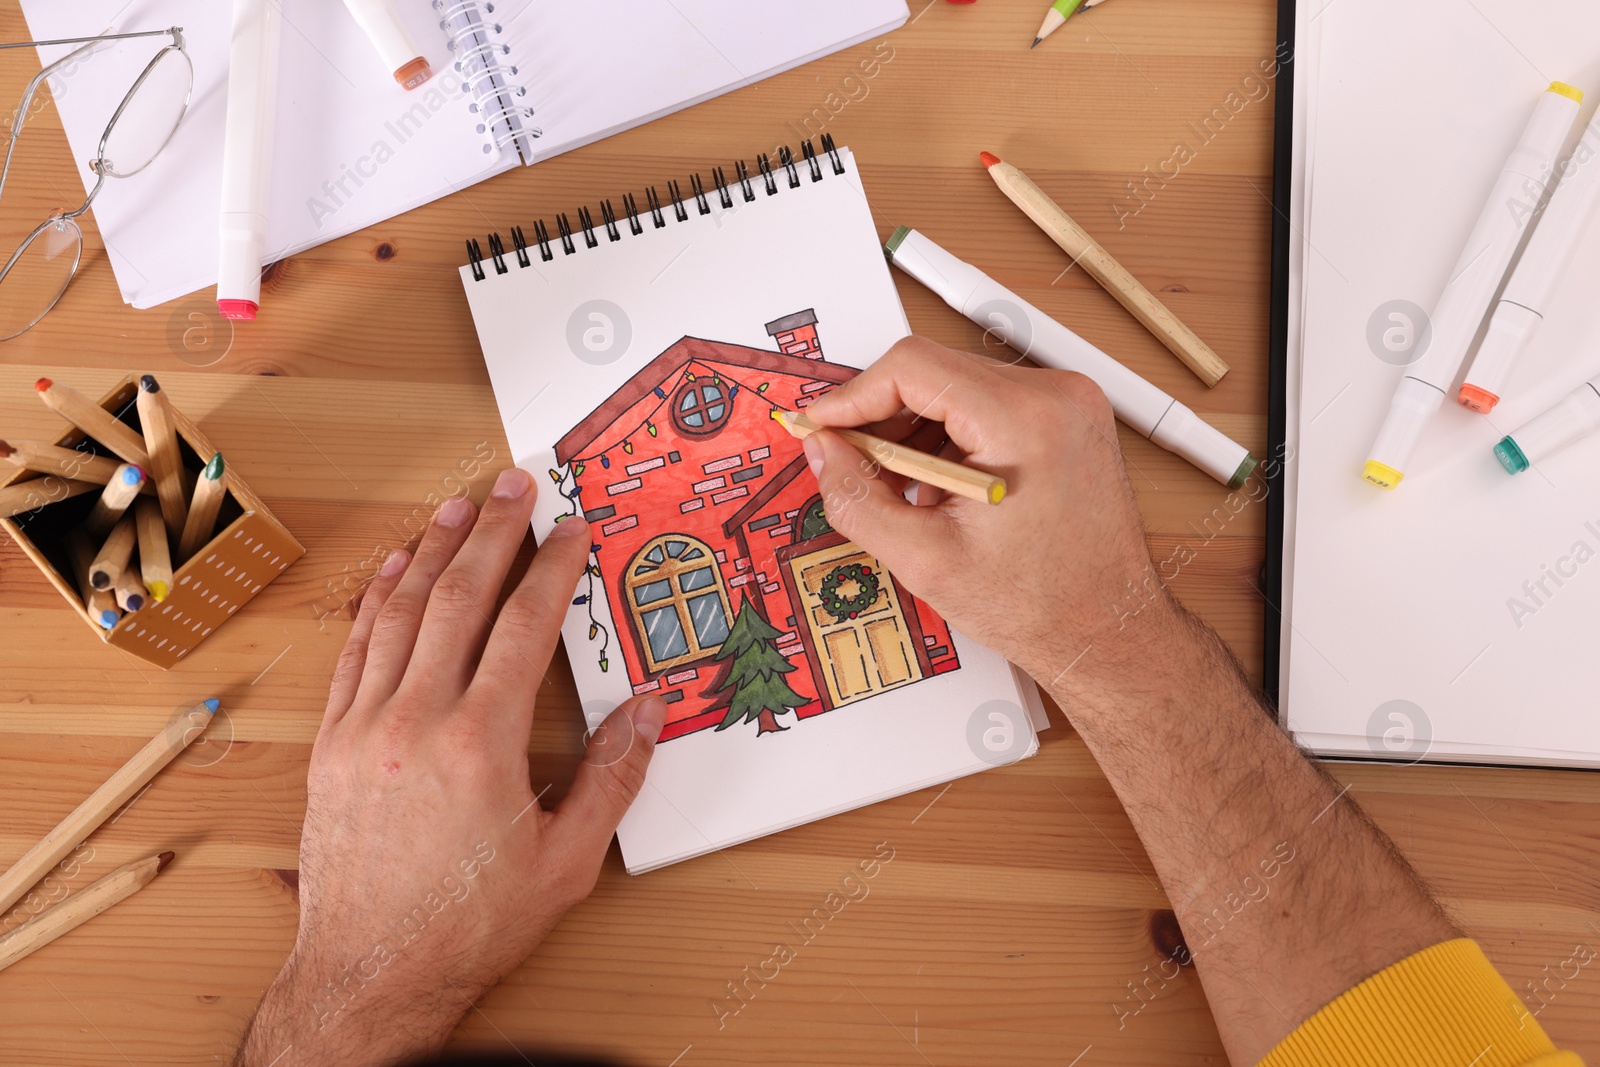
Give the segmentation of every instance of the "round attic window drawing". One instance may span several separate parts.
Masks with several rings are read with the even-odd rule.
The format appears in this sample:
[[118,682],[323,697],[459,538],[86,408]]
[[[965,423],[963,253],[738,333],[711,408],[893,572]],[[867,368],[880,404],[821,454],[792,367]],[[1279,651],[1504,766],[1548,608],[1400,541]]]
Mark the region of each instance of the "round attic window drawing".
[[717,432],[726,424],[731,412],[732,400],[725,386],[712,380],[700,379],[683,384],[674,394],[671,403],[673,423],[679,431],[690,436],[708,436]]

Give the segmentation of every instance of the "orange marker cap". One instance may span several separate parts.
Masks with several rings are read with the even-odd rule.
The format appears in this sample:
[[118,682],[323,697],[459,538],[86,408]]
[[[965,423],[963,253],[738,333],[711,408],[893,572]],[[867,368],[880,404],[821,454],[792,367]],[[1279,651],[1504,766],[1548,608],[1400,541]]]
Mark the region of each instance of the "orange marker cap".
[[1478,413],[1487,414],[1492,411],[1499,399],[1497,395],[1472,384],[1462,384],[1458,394],[1458,400],[1460,404]]
[[410,90],[426,82],[431,76],[431,68],[426,58],[420,56],[413,59],[394,72],[394,78],[404,89]]

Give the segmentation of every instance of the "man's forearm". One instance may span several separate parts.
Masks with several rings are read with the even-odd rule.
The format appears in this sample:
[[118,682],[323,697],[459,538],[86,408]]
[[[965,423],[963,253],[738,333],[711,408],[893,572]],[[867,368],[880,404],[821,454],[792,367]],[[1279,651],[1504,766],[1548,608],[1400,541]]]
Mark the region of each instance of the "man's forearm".
[[234,1059],[234,1067],[292,1067],[299,1064],[389,1065],[440,1049],[480,990],[475,987],[460,993],[442,992],[408,976],[393,976],[393,980],[367,988],[357,988],[349,981],[350,967],[340,972],[294,954],[264,995]]
[[1254,1062],[1318,1008],[1380,969],[1457,933],[1391,843],[1321,769],[1304,757],[1264,710],[1220,638],[1166,600],[1137,619],[1138,630],[1092,646],[1081,664],[1061,677],[1051,689],[1115,788],[1172,902],[1230,1055],[1236,1063]]

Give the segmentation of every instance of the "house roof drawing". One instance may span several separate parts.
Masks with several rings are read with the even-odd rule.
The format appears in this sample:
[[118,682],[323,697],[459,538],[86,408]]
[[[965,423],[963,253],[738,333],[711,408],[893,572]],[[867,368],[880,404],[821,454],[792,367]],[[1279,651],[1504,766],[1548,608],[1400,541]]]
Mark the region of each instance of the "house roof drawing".
[[674,377],[690,363],[696,361],[720,363],[813,380],[841,383],[857,374],[857,369],[819,359],[800,357],[733,344],[685,336],[642,367],[601,404],[556,443],[555,453],[558,464],[565,464],[579,456],[628,410],[651,395],[661,383]]

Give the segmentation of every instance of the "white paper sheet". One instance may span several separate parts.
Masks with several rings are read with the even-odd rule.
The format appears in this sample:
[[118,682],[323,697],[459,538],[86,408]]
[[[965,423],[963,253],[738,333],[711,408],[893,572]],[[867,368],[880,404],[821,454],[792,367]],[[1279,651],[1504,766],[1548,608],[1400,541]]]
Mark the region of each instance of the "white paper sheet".
[[1298,402],[1292,604],[1284,721],[1303,740],[1327,754],[1544,763],[1600,762],[1600,717],[1594,713],[1590,660],[1600,627],[1600,558],[1576,565],[1576,556],[1600,553],[1600,439],[1588,440],[1513,478],[1502,472],[1491,446],[1600,369],[1600,309],[1590,295],[1600,283],[1600,240],[1586,238],[1499,405],[1488,418],[1448,402],[1432,424],[1400,488],[1388,494],[1362,481],[1359,473],[1402,370],[1377,358],[1367,344],[1368,319],[1387,301],[1402,299],[1431,308],[1498,171],[1540,94],[1553,79],[1600,92],[1600,8],[1574,2],[1528,5],[1499,0],[1466,7],[1443,0],[1344,0],[1301,7],[1320,22],[1320,55],[1306,160],[1303,342]]
[[[415,208],[515,166],[518,154],[493,148],[448,50],[437,14],[427,0],[396,4],[436,76],[409,94],[382,67],[372,46],[339,0],[283,0],[278,119],[265,264]],[[532,159],[548,158],[888,31],[907,20],[905,0],[811,0],[798,6],[747,5],[720,0],[587,0],[583,3],[499,3],[491,16],[508,79],[536,113],[527,123],[542,130]],[[194,102],[170,145],[147,171],[108,186],[92,209],[125,301],[143,309],[214,284],[231,13],[229,0],[24,0],[23,10],[35,40],[181,25],[195,68]],[[110,115],[156,46],[127,42],[56,82],[56,98],[86,189],[94,183],[86,166]],[[47,62],[70,49],[43,50]]]
[[[609,416],[592,444],[572,445],[571,431],[626,383],[643,381],[646,367],[686,336],[772,352],[785,334],[769,336],[766,325],[796,312],[811,312],[822,353],[828,363],[863,368],[909,332],[851,156],[845,151],[846,174],[836,176],[824,156],[822,181],[813,182],[803,165],[798,189],[778,170],[776,195],[754,182],[757,201],[724,211],[713,191],[707,217],[690,200],[688,221],[646,226],[637,237],[622,223],[615,243],[599,229],[594,249],[578,237],[575,252],[544,263],[535,249],[526,268],[509,256],[503,275],[488,261],[481,282],[465,267],[462,276],[513,453],[527,470],[558,470],[563,492],[582,480],[582,507],[591,517],[598,578],[578,591],[597,599],[574,606],[562,633],[591,726],[634,691],[699,690],[712,683],[718,665],[705,659],[677,668],[700,671],[692,683],[628,668],[622,646],[649,640],[643,624],[632,622],[620,584],[641,559],[612,538],[637,535],[627,523],[638,513],[645,529],[674,529],[678,514],[738,524],[736,511],[780,479],[777,458],[794,450],[768,416],[766,399],[786,387],[761,370],[725,370],[734,415],[751,420],[769,444],[732,447],[721,437],[660,456],[671,404],[693,383],[670,371],[660,398]],[[689,733],[660,744],[643,793],[618,831],[628,869],[635,873],[1030,755],[1037,749],[1029,710],[1036,712],[1036,689],[994,654],[955,634],[959,667],[804,718],[784,716],[785,732],[758,735],[753,722]],[[802,633],[806,614],[783,607],[791,574],[750,575],[722,536],[704,535],[735,601],[744,589],[771,590],[765,609],[774,627]],[[760,509],[745,515],[749,541],[796,541],[801,517],[791,512],[761,526]],[[533,529],[542,540],[571,504],[542,476]],[[636,500],[661,491],[661,478],[706,482],[675,490],[666,520]],[[792,663],[806,670],[817,649],[779,643]],[[814,495],[816,481],[802,463],[791,484]],[[565,437],[572,451],[563,464],[554,447]],[[673,474],[680,461],[694,476]]]

